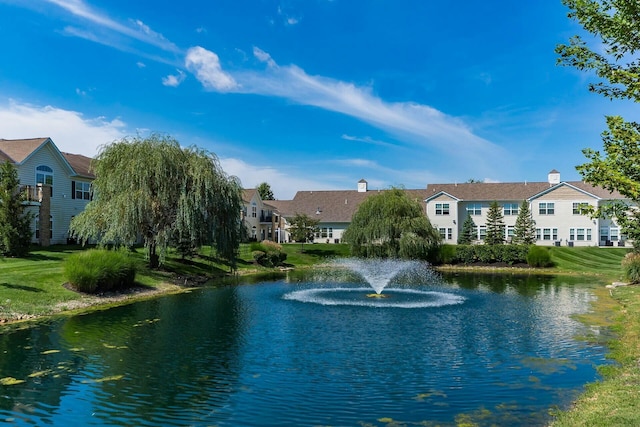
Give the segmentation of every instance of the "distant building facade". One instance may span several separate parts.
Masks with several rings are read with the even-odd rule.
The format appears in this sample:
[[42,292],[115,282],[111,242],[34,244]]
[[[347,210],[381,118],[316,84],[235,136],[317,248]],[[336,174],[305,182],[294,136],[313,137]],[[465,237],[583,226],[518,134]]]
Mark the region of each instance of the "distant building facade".
[[0,162],[8,161],[16,167],[21,188],[27,195],[27,209],[33,213],[34,219],[32,223],[32,242],[47,246],[51,244],[64,244],[70,241],[69,227],[72,218],[82,212],[91,199],[92,190],[91,183],[95,177],[90,171],[91,158],[81,155],[61,152],[50,138],[33,138],[12,140],[0,139]]

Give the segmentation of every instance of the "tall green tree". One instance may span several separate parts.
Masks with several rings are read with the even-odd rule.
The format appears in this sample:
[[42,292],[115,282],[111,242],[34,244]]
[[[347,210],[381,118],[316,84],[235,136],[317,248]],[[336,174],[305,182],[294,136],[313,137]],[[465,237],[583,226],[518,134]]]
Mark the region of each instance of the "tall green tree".
[[536,240],[536,230],[535,228],[536,224],[531,211],[529,208],[529,203],[525,200],[522,201],[516,220],[514,230],[514,234],[512,242],[514,244],[522,244],[527,245],[534,244]]
[[28,253],[32,235],[31,228],[32,215],[26,211],[23,203],[25,199],[24,193],[19,192],[19,182],[17,170],[10,162],[7,161],[0,165],[0,253],[6,256],[21,256]]
[[426,259],[432,251],[438,248],[442,240],[441,236],[431,224],[419,203],[409,198],[403,190],[398,188],[392,188],[369,197],[361,203],[353,217],[351,223],[343,234],[343,241],[351,245],[351,253],[356,256],[373,257],[411,258]]
[[263,200],[275,200],[274,194],[270,186],[267,182],[263,182],[258,185],[257,189],[256,189],[262,201]]
[[504,218],[501,207],[496,200],[490,204],[487,214],[487,232],[484,244],[493,245],[503,244],[505,239],[505,227]]
[[468,214],[463,224],[462,229],[457,242],[458,244],[465,245],[471,244],[477,237],[476,232],[476,225],[472,218],[470,214]]
[[[559,64],[595,73],[599,81],[589,84],[589,90],[611,99],[624,99],[640,102],[640,58],[638,54],[640,47],[640,2],[628,0],[562,0],[570,11],[568,16],[582,25],[587,32],[596,37],[598,42],[589,44],[579,36],[572,37],[568,44],[557,45],[556,51],[560,56],[558,60]],[[612,216],[616,218],[624,234],[633,239],[636,250],[640,249],[640,214],[636,208],[640,203],[640,128],[637,122],[628,122],[619,116],[606,116],[608,130],[603,132],[604,152],[587,148],[583,152],[588,161],[577,168],[585,181],[612,191],[616,190],[629,199],[633,208],[622,202],[613,202],[591,211],[592,216]]]
[[73,219],[71,228],[80,239],[131,246],[141,236],[148,252],[150,267],[159,267],[170,244],[188,241],[195,245],[210,244],[221,258],[227,259],[233,268],[240,239],[242,226],[239,216],[242,206],[242,189],[238,180],[225,174],[214,154],[194,147],[182,148],[176,139],[164,135],[154,134],[146,138],[126,138],[106,146],[98,155],[92,165],[96,178],[93,183],[95,195],[84,211]]
[[304,243],[308,241],[313,241],[315,233],[318,231],[319,220],[314,219],[305,214],[296,213],[294,217],[289,220],[290,226],[288,230],[292,239],[293,240],[301,243],[301,252],[304,252]]

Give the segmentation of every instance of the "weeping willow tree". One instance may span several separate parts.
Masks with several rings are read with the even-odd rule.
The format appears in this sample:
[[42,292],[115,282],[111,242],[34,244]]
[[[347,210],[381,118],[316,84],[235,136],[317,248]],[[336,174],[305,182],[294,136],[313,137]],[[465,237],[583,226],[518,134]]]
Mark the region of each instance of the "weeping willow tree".
[[195,247],[210,243],[220,256],[235,266],[235,256],[240,240],[242,226],[238,216],[242,206],[242,187],[236,178],[227,176],[221,168],[215,155],[194,147],[182,148],[176,140],[168,136],[154,134],[147,138],[125,138],[104,147],[91,165],[97,178],[93,182],[94,197],[83,212],[74,218],[71,224],[72,232],[80,239],[120,245],[132,245],[141,238],[148,252],[149,264],[152,268],[158,267],[163,260],[169,246],[178,242],[188,242]]
[[438,232],[431,224],[418,202],[410,199],[402,189],[393,188],[369,197],[359,206],[343,236],[343,241],[350,245],[352,255],[367,257],[384,257],[414,259],[427,259],[439,246],[442,239]]

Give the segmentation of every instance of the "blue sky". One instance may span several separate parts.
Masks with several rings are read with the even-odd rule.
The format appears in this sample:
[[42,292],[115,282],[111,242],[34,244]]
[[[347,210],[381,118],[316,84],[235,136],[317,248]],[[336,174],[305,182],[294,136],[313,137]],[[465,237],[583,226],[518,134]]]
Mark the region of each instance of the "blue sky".
[[415,0],[216,0],[148,1],[112,0],[0,0],[0,138],[51,137],[61,150],[94,156],[102,145],[123,137],[156,131],[170,134],[186,146],[196,145],[216,153],[226,173],[238,176],[247,189],[266,180],[279,200],[291,198],[297,190],[355,189],[357,180],[365,178],[372,189],[404,184],[405,188],[424,188],[428,183],[463,182],[472,178],[496,182],[543,181],[552,168],[561,172],[563,181],[581,179],[574,167],[583,162],[582,148],[600,148],[606,114],[621,114],[630,119],[638,107],[621,101],[611,102],[586,90],[591,76],[556,64],[555,46],[581,31],[559,0],[525,2],[496,0],[447,2]]

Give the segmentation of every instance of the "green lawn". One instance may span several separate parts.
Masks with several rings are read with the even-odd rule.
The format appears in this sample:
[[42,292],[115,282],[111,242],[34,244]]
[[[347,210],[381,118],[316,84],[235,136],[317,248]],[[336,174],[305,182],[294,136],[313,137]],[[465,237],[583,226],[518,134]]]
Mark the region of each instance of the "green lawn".
[[555,266],[552,270],[561,273],[568,273],[589,274],[601,276],[614,281],[623,281],[621,266],[621,261],[631,249],[604,247],[550,247],[550,254]]

